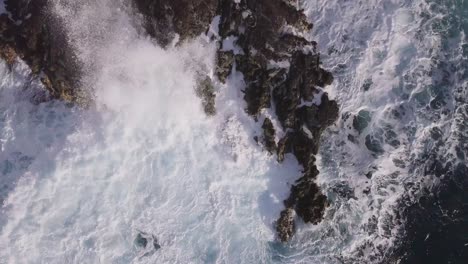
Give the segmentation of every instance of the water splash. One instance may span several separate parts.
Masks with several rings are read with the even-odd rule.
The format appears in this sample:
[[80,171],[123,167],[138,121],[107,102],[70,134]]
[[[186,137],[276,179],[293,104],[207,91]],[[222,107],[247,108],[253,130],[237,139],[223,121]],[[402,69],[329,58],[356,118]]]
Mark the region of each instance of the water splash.
[[[103,1],[93,4],[76,5],[74,1],[56,1],[51,8],[64,24],[77,57],[87,70],[83,78],[85,86],[93,90],[96,98],[96,108],[85,110],[55,108],[57,112],[63,111],[80,112],[79,118],[52,117],[52,132],[62,135],[59,139],[53,138],[47,143],[35,135],[36,130],[42,133],[43,122],[31,123],[36,114],[29,111],[31,105],[17,106],[17,111],[6,117],[8,122],[16,122],[17,115],[24,115],[25,121],[32,126],[31,134],[21,138],[26,144],[44,146],[42,151],[33,153],[31,163],[21,171],[17,171],[19,178],[14,189],[9,192],[2,208],[2,231],[0,237],[0,259],[8,263],[21,262],[31,263],[39,260],[49,263],[128,263],[132,262],[153,263],[213,263],[219,261],[238,263],[248,263],[253,259],[269,263],[269,243],[275,239],[272,224],[282,207],[281,201],[287,196],[287,181],[298,174],[299,166],[291,159],[281,166],[254,143],[249,129],[254,123],[243,112],[238,99],[224,92],[228,87],[220,87],[220,100],[224,100],[216,118],[206,118],[195,92],[197,74],[212,74],[215,46],[201,38],[185,45],[164,50],[139,33],[128,9],[119,2]],[[142,254],[133,242],[140,232],[155,235],[162,248],[153,254]],[[1,94],[8,94],[12,88],[8,83],[2,86]],[[43,108],[54,108],[54,103],[44,103]],[[38,114],[45,114],[39,109]]]

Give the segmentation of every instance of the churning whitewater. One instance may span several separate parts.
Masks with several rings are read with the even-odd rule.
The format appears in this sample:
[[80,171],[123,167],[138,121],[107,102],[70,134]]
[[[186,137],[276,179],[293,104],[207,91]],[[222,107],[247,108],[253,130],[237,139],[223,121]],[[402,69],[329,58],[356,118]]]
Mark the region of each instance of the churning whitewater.
[[[57,1],[52,10],[64,20],[77,49],[77,55],[90,70],[85,79],[96,92],[96,109],[84,111],[56,102],[34,105],[29,102],[26,93],[37,84],[26,87],[28,70],[20,63],[9,74],[2,64],[2,174],[9,178],[1,194],[4,200],[1,219],[0,263],[127,263],[140,261],[146,263],[210,263],[219,260],[242,263],[256,259],[264,262],[269,260],[270,243],[275,237],[270,225],[281,209],[281,201],[286,198],[286,175],[300,167],[292,160],[289,166],[281,166],[254,144],[244,115],[237,101],[231,101],[227,94],[217,118],[207,119],[194,90],[196,72],[211,69],[215,49],[202,39],[183,47],[163,50],[147,39],[140,38],[124,7],[112,1],[101,1],[97,4],[77,5],[73,2]],[[142,232],[154,235],[163,249],[157,252],[136,248],[134,239]]]
[[[304,250],[320,247],[320,253],[339,258],[344,263],[444,263],[465,263],[468,259],[468,221],[466,207],[468,201],[467,138],[466,124],[468,120],[467,97],[468,84],[467,65],[468,2],[463,0],[371,0],[367,1],[311,0],[303,4],[309,17],[316,23],[313,33],[323,51],[323,59],[338,80],[331,88],[341,106],[341,118],[324,138],[320,170],[322,186],[329,190],[329,197],[334,197],[328,220],[324,222],[321,243],[307,237]],[[301,234],[312,236],[316,229]],[[335,260],[322,260],[318,262],[335,262]]]
[[[319,183],[331,201],[323,221],[317,225],[297,224],[297,235],[285,245],[275,238],[274,222],[284,207],[283,203],[301,168],[290,153],[282,165],[255,143],[253,135],[261,127],[244,112],[241,74],[233,72],[226,84],[216,83],[216,116],[207,117],[195,89],[200,73],[214,76],[215,45],[205,34],[189,42],[164,49],[142,34],[141,18],[133,13],[124,0],[54,0],[48,10],[62,25],[84,71],[81,82],[95,97],[95,104],[87,110],[58,101],[36,104],[33,97],[46,95],[40,81],[30,77],[31,71],[24,62],[17,62],[11,70],[4,61],[0,63],[0,252],[0,263],[397,263],[400,254],[410,260],[413,237],[408,236],[408,226],[416,226],[411,218],[423,196],[435,195],[443,184],[453,181],[460,184],[459,194],[463,193],[466,162],[468,111],[467,107],[468,23],[468,3],[462,0],[368,0],[364,1],[310,0],[298,2],[315,26],[311,34],[322,50],[324,67],[332,71],[336,80],[329,91],[341,104],[340,120],[324,134],[319,159]],[[466,250],[466,238],[453,240],[454,246]],[[431,233],[423,229],[422,237],[429,241]]]

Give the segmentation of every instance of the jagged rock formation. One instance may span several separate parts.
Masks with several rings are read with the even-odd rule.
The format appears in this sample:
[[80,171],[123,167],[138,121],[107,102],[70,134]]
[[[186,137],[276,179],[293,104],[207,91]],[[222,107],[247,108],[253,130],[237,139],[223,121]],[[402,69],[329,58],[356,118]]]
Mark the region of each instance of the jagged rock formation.
[[[263,136],[260,141],[270,153],[276,153],[281,163],[287,153],[292,153],[304,168],[302,175],[292,187],[290,197],[284,202],[286,209],[281,213],[276,225],[279,239],[286,242],[294,234],[295,214],[306,222],[315,224],[321,221],[327,204],[327,199],[315,182],[318,172],[315,163],[322,131],[334,122],[338,114],[338,107],[321,88],[334,82],[332,74],[320,67],[320,57],[315,42],[307,39],[301,34],[311,30],[313,26],[302,12],[295,7],[290,0],[151,0],[132,0],[133,5],[143,16],[143,24],[148,34],[164,47],[172,43],[196,37],[206,31],[213,21],[219,21],[219,34],[215,38],[219,44],[215,72],[219,81],[226,82],[234,67],[243,74],[245,83],[244,98],[247,104],[245,111],[257,120],[263,120]],[[0,56],[11,65],[19,57],[29,65],[34,75],[41,79],[52,97],[87,105],[91,99],[80,87],[80,78],[82,70],[77,62],[57,21],[46,14],[48,0],[5,0],[6,7],[12,16],[0,15]],[[200,77],[197,92],[201,98],[205,112],[210,115],[215,114],[215,94],[211,79]],[[286,136],[276,142],[276,130],[271,120],[265,116],[263,109],[273,107]],[[224,44],[233,41],[234,51]],[[219,16],[219,20],[214,20],[215,16]]]
[[294,211],[290,208],[286,208],[288,209],[284,210],[280,213],[280,217],[276,227],[278,235],[281,241],[289,241],[292,237],[294,235],[295,229]]
[[216,13],[217,4],[218,0],[199,0],[195,1],[191,0],[133,0],[134,4],[144,17],[144,25],[148,34],[155,38],[160,45],[164,47],[171,43],[178,33],[179,41],[183,41],[190,38],[196,37],[206,30]]
[[221,82],[225,83],[228,76],[231,74],[232,70],[232,66],[234,62],[234,52],[232,51],[223,51],[219,50],[217,53],[216,60],[216,67],[215,71],[218,78]]
[[[28,64],[34,76],[40,79],[49,92],[52,98],[56,98],[83,105],[89,105],[90,99],[79,87],[79,80],[81,69],[79,65],[74,58],[73,53],[68,47],[65,35],[52,17],[46,15],[46,10],[48,6],[48,0],[5,0],[5,6],[10,15],[4,14],[0,15],[0,55],[10,66],[14,63],[18,57]],[[39,101],[45,98],[37,98]]]
[[276,141],[275,140],[275,136],[276,132],[274,126],[272,122],[269,118],[265,118],[265,119],[262,126],[263,131],[263,135],[262,142],[268,152],[273,153],[276,151],[277,147]]
[[215,101],[215,93],[211,78],[207,77],[203,79],[198,81],[197,87],[196,90],[197,95],[202,99],[202,103],[203,109],[206,114],[206,115],[211,116],[216,114]]
[[[270,120],[266,118],[262,127],[264,131],[263,143],[268,151],[273,152],[275,148],[280,162],[286,153],[293,153],[304,169],[302,176],[291,189],[291,195],[285,202],[286,209],[281,214],[276,226],[279,238],[283,241],[289,240],[294,232],[294,210],[305,222],[315,224],[321,221],[328,200],[315,182],[318,172],[315,161],[322,131],[336,120],[338,113],[338,106],[336,102],[329,99],[327,93],[320,93],[317,87],[323,87],[333,82],[333,75],[320,67],[320,56],[316,50],[316,42],[306,40],[303,36],[288,32],[305,32],[311,30],[312,26],[303,14],[287,1],[277,0],[244,0],[237,3],[230,1],[221,1],[219,33],[220,39],[220,50],[224,49],[223,40],[229,38],[236,38],[235,44],[241,49],[234,56],[235,68],[242,73],[246,83],[244,99],[247,103],[247,112],[256,118],[261,115],[262,109],[271,107],[274,102],[276,114],[283,128],[287,132],[285,137],[279,141],[277,148],[274,139],[274,130]],[[228,56],[226,51],[220,51],[218,55],[218,74],[220,81],[224,82],[232,67],[232,53]],[[314,105],[317,96],[322,103]]]

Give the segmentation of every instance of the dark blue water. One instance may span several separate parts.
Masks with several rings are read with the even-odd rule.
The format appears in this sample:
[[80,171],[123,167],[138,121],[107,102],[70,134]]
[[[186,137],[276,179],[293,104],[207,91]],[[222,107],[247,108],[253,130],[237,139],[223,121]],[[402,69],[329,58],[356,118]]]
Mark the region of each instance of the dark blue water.
[[[436,264],[443,263],[468,263],[468,145],[468,44],[466,38],[468,31],[468,1],[460,0],[451,0],[447,1],[428,1],[434,10],[438,9],[443,16],[433,27],[435,34],[441,34],[445,56],[441,56],[436,71],[446,77],[434,82],[437,89],[437,93],[434,100],[430,105],[434,110],[442,110],[452,116],[451,129],[451,135],[447,137],[437,131],[433,132],[434,147],[419,159],[420,165],[424,167],[424,173],[428,176],[435,175],[441,181],[431,189],[423,190],[419,202],[408,205],[403,205],[404,209],[401,213],[402,217],[406,223],[405,232],[401,239],[399,246],[394,253],[395,259],[407,264],[420,263]],[[447,147],[453,151],[448,152]],[[458,46],[453,44],[459,42]]]

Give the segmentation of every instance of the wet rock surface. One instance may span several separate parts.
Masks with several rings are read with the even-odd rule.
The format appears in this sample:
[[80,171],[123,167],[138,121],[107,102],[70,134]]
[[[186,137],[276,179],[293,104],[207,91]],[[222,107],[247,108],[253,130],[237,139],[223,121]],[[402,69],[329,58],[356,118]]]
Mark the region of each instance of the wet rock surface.
[[289,208],[283,211],[282,211],[276,225],[276,230],[281,241],[287,241],[291,239],[294,234],[295,230],[294,212],[293,209]]
[[196,37],[205,31],[212,20],[216,13],[218,2],[217,0],[199,0],[195,1],[191,0],[133,0],[135,7],[143,16],[143,23],[148,34],[158,41],[159,44],[164,47],[170,44],[178,34],[179,41],[183,41],[192,38]]
[[140,250],[140,257],[143,257],[148,256],[154,253],[161,248],[161,247],[155,235],[140,231],[137,235],[134,241],[134,243],[137,249]]
[[265,118],[265,119],[262,126],[263,132],[263,144],[268,152],[271,153],[275,153],[277,148],[277,146],[275,140],[275,136],[276,132],[272,122],[269,118]]
[[216,113],[215,102],[215,92],[213,84],[211,78],[207,77],[205,77],[205,78],[198,81],[198,83],[196,91],[197,95],[202,99],[202,103],[203,109],[206,115],[211,116],[215,115]]
[[5,0],[5,7],[11,16],[4,14],[0,15],[0,55],[11,67],[15,62],[18,57],[28,64],[35,78],[39,78],[49,92],[51,97],[85,105],[90,104],[90,96],[86,94],[84,90],[80,89],[80,84],[79,79],[82,71],[67,43],[65,34],[60,29],[59,22],[52,17],[46,15],[48,6],[48,0]]
[[[306,33],[312,29],[312,24],[308,22],[304,14],[293,6],[290,1],[274,0],[261,0],[251,1],[247,0],[236,3],[232,1],[221,1],[219,30],[220,42],[228,38],[236,39],[234,43],[238,49],[235,59],[235,68],[243,74],[246,85],[244,89],[244,98],[247,104],[246,112],[256,118],[262,115],[262,109],[269,108],[274,104],[276,114],[286,134],[276,145],[272,141],[269,119],[266,119],[262,127],[264,131],[264,144],[267,150],[271,151],[276,148],[279,162],[283,160],[285,154],[292,153],[304,168],[303,174],[292,187],[290,196],[285,202],[286,209],[281,214],[276,226],[280,241],[289,241],[294,231],[294,219],[292,210],[307,223],[317,224],[321,221],[328,203],[326,197],[315,182],[318,172],[315,162],[315,156],[318,152],[320,137],[324,129],[335,122],[339,111],[337,103],[329,99],[327,94],[319,92],[321,88],[334,82],[332,74],[320,67],[320,55],[317,51],[317,43],[306,39],[301,33]],[[297,34],[290,33],[286,28],[293,28]],[[227,68],[224,63],[221,68]],[[220,80],[226,79],[221,75]],[[313,103],[319,101],[318,105]]]
[[232,65],[234,61],[234,53],[231,51],[219,51],[217,52],[216,61],[216,74],[219,80],[223,83],[225,83],[228,76],[231,74],[232,70]]

